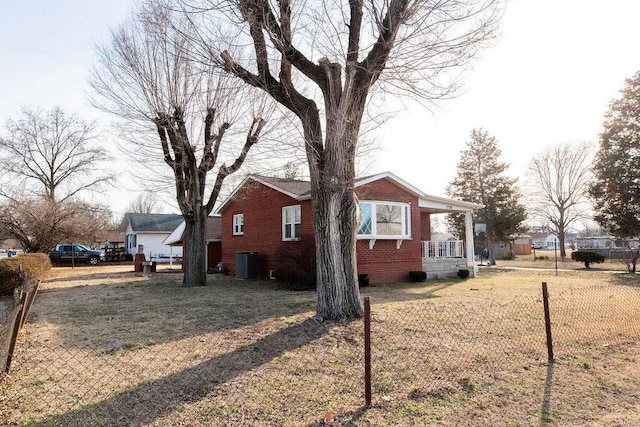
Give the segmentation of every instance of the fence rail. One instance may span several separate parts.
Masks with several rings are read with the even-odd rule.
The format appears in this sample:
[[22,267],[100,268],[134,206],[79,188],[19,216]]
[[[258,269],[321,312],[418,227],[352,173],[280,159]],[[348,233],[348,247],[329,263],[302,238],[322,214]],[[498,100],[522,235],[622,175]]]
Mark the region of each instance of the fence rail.
[[27,319],[29,313],[36,296],[39,285],[39,281],[29,281],[22,271],[19,265],[18,273],[20,284],[14,295],[14,302],[13,307],[7,321],[0,330],[1,343],[0,350],[0,382],[10,370],[18,336]]
[[453,240],[451,241],[422,241],[422,254],[423,258],[464,258],[464,241],[460,240]]

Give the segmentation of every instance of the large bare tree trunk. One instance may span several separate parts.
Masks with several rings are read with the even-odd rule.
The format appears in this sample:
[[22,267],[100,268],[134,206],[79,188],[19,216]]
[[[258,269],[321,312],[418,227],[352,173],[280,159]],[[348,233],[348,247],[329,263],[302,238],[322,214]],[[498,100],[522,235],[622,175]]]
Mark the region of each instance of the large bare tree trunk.
[[187,287],[192,286],[205,286],[207,278],[206,273],[206,225],[207,215],[205,207],[201,207],[194,210],[193,216],[185,219],[184,241],[188,243],[185,245],[184,264],[183,286]]
[[318,304],[317,315],[324,319],[340,319],[361,317],[363,313],[358,286],[356,264],[357,201],[353,189],[353,176],[345,172],[350,169],[347,158],[327,166],[322,170],[312,170],[312,193],[316,247],[318,292],[317,297]]

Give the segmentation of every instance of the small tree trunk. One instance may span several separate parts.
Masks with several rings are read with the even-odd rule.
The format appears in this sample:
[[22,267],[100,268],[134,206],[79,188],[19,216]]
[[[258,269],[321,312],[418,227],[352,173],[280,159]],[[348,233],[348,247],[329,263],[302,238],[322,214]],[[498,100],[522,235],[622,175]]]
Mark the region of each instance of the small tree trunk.
[[565,234],[564,229],[560,229],[558,232],[558,243],[560,251],[560,255],[563,262],[564,261],[566,257],[565,240]]
[[489,262],[488,260],[489,265],[496,265],[495,256],[493,248],[493,240],[491,237],[487,237],[487,242],[488,252]]
[[185,218],[184,242],[186,242],[185,249],[185,253],[183,254],[184,264],[183,287],[200,286],[205,286],[207,278],[206,275],[206,220],[207,216],[204,207],[195,208],[193,217]]

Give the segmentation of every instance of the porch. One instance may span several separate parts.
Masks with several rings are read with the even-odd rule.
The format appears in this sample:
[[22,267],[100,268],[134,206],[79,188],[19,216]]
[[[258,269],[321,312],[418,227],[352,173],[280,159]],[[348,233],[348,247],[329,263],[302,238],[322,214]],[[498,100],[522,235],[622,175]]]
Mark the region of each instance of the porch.
[[422,241],[422,265],[423,269],[427,274],[427,279],[435,279],[450,276],[455,276],[460,269],[469,269],[472,275],[475,275],[472,259],[470,265],[465,257],[464,240],[449,240],[447,241]]

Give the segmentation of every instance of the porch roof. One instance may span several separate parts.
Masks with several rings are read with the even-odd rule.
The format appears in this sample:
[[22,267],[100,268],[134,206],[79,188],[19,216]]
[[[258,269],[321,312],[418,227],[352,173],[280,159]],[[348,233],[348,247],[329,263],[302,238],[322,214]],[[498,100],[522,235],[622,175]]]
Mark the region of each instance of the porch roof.
[[425,195],[419,198],[419,206],[421,211],[435,214],[444,213],[472,212],[475,209],[483,208],[483,205],[475,203],[429,195]]

